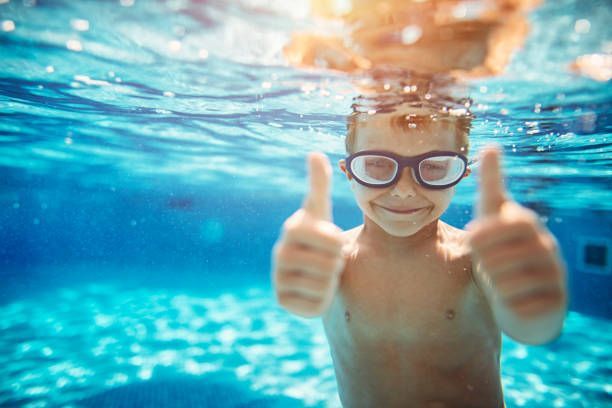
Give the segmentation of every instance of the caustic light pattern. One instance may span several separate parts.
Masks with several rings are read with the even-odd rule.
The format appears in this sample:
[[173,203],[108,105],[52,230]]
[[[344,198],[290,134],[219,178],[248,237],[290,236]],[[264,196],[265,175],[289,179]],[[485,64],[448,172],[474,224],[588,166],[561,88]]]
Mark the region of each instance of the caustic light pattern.
[[[287,397],[306,406],[340,407],[331,357],[320,320],[298,318],[287,313],[273,302],[273,294],[259,288],[252,288],[240,293],[227,293],[214,297],[197,297],[182,293],[146,290],[123,290],[113,286],[90,285],[79,289],[63,289],[35,299],[18,301],[0,308],[0,383],[0,405],[22,404],[30,406],[52,406],[84,400],[106,391],[131,385],[154,384],[163,378],[228,378],[229,385],[239,385],[262,398]],[[568,315],[563,336],[548,346],[528,347],[503,337],[502,378],[507,406],[512,407],[604,407],[612,392],[609,373],[612,368],[607,334],[612,328],[608,321],[589,318],[573,312]]]

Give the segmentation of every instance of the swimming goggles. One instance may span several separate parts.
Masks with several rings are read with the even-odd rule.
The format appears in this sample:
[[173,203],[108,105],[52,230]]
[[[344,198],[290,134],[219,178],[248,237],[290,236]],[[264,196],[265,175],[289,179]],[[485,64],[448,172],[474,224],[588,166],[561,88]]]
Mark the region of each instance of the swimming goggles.
[[466,156],[450,151],[433,151],[417,156],[401,156],[388,151],[372,150],[360,151],[345,158],[348,171],[355,179],[359,183],[367,187],[382,188],[390,186],[398,181],[404,168],[411,167],[413,176],[418,183],[427,189],[445,189],[453,186],[459,182],[466,172],[468,163]]

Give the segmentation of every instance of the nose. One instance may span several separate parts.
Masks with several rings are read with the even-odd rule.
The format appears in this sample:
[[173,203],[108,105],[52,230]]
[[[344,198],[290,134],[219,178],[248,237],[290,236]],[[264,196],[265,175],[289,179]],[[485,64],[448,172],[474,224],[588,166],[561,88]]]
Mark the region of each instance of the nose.
[[416,196],[416,181],[413,176],[411,167],[407,167],[403,169],[403,170],[398,181],[392,188],[391,192],[392,196],[396,196],[400,198],[412,197]]

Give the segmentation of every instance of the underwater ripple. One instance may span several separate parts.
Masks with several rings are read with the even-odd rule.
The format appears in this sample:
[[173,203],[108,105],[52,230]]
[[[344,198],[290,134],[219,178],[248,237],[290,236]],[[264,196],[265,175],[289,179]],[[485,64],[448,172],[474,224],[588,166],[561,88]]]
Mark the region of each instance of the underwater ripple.
[[[240,189],[301,193],[305,169],[294,164],[312,150],[324,150],[336,159],[343,155],[344,120],[356,91],[348,77],[325,71],[297,70],[286,66],[281,50],[294,30],[310,27],[308,1],[294,2],[289,10],[283,2],[245,1],[230,2],[69,2],[8,2],[0,6],[3,21],[11,21],[10,30],[1,31],[3,65],[0,69],[0,99],[6,108],[0,114],[0,166],[7,180],[52,175],[58,181],[77,177],[83,185],[121,185],[136,190],[152,178],[190,185],[213,185],[231,177]],[[532,33],[503,76],[473,81],[470,92],[477,117],[471,139],[471,155],[491,140],[502,144],[506,153],[505,170],[516,199],[556,208],[612,209],[608,186],[612,170],[610,130],[611,86],[569,74],[567,66],[574,57],[610,48],[612,8],[604,1],[565,0],[545,3],[532,13]],[[474,181],[468,178],[457,191],[457,203],[473,203]],[[567,30],[579,18],[588,19],[588,30]],[[348,188],[339,188],[336,195],[349,198]]]
[[[0,308],[0,379],[0,406],[26,402],[39,406],[73,404],[118,387],[175,378],[207,379],[212,373],[217,378],[227,378],[227,384],[241,384],[253,393],[252,398],[280,396],[299,400],[306,406],[340,407],[332,360],[321,322],[317,319],[303,319],[290,315],[272,301],[273,293],[257,287],[220,295],[203,297],[165,290],[133,290],[107,285],[88,285],[81,288],[62,289],[37,298],[17,301]],[[604,407],[610,401],[612,364],[608,336],[612,327],[609,321],[590,318],[570,311],[561,337],[546,346],[524,346],[503,336],[502,381],[508,407]]]

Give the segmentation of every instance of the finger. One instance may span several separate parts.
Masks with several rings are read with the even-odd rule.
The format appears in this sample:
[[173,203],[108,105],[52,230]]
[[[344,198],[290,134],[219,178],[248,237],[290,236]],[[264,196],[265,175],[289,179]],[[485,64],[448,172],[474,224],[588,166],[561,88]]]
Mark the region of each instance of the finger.
[[331,274],[339,270],[341,266],[342,258],[338,256],[331,256],[292,245],[285,245],[280,248],[276,255],[276,266],[281,269],[300,271],[307,275],[320,280],[327,280]]
[[553,261],[546,257],[533,256],[525,259],[513,260],[492,266],[483,261],[480,266],[490,278],[491,282],[495,285],[511,280],[512,280],[515,275],[520,274],[527,270],[534,271],[533,274],[537,274],[541,271],[551,272],[556,274],[556,278],[558,281],[558,274],[559,274],[557,266]]
[[513,201],[506,196],[506,201],[503,202],[499,211],[496,217],[486,217],[482,219],[475,218],[464,226],[466,230],[473,231],[497,218],[504,220],[512,221],[525,219],[536,224],[540,227],[542,226],[537,214],[533,211]]
[[499,148],[491,146],[484,149],[481,155],[480,182],[480,198],[477,213],[479,218],[488,216],[498,214],[502,205],[506,199],[506,195],[502,173],[500,167],[500,153]]
[[318,308],[322,300],[321,296],[315,296],[291,290],[285,290],[283,291],[278,291],[277,294],[279,304],[284,305],[290,308],[295,308],[299,310],[308,309],[313,309]]
[[502,280],[495,282],[494,285],[504,301],[512,299],[548,288],[558,288],[558,282],[555,271],[548,269],[542,269],[535,266],[534,267],[526,268]]
[[336,255],[340,254],[344,243],[340,229],[329,222],[323,221],[314,221],[314,224],[301,224],[285,230],[281,240],[290,245],[304,246],[332,255]]
[[323,312],[325,305],[322,300],[321,296],[314,297],[292,291],[280,292],[277,292],[277,300],[279,304],[290,310],[294,310],[299,315],[305,317],[312,317],[317,316]]
[[542,264],[554,265],[553,258],[547,248],[543,245],[532,239],[527,241],[518,242],[514,245],[501,245],[479,254],[481,265],[489,272],[495,271],[516,270],[527,265]]
[[308,155],[309,180],[310,188],[303,205],[304,210],[314,217],[323,220],[331,221],[331,204],[330,195],[331,173],[331,166],[327,157],[322,153],[314,152]]
[[563,291],[556,287],[548,287],[523,295],[521,295],[511,299],[507,299],[506,302],[513,311],[522,317],[526,318],[544,313],[553,310],[558,309],[560,303],[562,303],[564,298]]
[[321,297],[332,285],[328,280],[316,279],[304,274],[299,271],[287,270],[277,275],[276,286],[279,292],[291,292],[313,298]]
[[520,221],[497,219],[491,219],[483,222],[474,228],[469,236],[469,243],[473,250],[478,253],[483,253],[491,250],[491,249],[503,244],[510,245],[532,240],[538,235],[537,225],[527,220],[518,220]]

